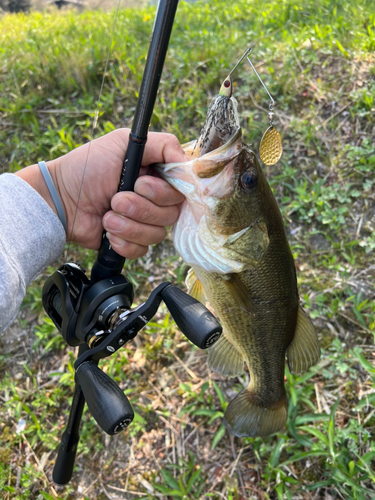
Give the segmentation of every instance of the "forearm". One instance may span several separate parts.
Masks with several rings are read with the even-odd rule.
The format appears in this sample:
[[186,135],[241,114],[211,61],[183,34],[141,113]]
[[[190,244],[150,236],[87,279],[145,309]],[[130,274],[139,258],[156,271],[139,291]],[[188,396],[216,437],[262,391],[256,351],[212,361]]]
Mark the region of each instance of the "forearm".
[[[7,327],[14,318],[23,299],[27,285],[49,264],[56,260],[63,250],[65,242],[65,232],[57,216],[39,192],[31,188],[31,184],[24,182],[21,176],[10,174],[1,174],[0,179],[0,331]],[[27,175],[31,175],[33,169],[30,169]],[[37,177],[30,182],[36,182]]]

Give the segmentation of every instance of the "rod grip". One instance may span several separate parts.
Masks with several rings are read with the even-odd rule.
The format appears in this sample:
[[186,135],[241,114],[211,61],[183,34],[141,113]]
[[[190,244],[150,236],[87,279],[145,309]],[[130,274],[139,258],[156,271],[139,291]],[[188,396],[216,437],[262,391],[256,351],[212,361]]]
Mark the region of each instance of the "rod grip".
[[127,150],[119,183],[118,192],[127,191],[134,191],[134,185],[138,177],[140,168],[147,139],[147,137],[143,137],[143,138],[135,136],[131,131],[129,137],[129,141]]
[[67,433],[64,433],[61,442],[55,464],[52,476],[53,481],[58,485],[64,485],[68,483],[71,479],[73,471],[79,438],[79,433],[76,437],[76,441],[73,443],[71,439],[67,442],[65,438]]
[[177,287],[170,285],[165,288],[161,293],[162,298],[169,310],[173,318],[180,329],[191,342],[201,349],[205,349],[212,346],[218,339],[222,332],[222,327],[212,313],[201,303],[181,290]]
[[78,366],[75,377],[76,383],[80,385],[87,404],[94,418],[101,428],[109,435],[113,435],[127,428],[134,418],[134,412],[126,396],[117,384],[95,364],[89,361],[87,361]]
[[116,253],[111,247],[110,243],[104,232],[103,237],[99,251],[97,257],[97,259],[94,263],[91,272],[91,279],[92,283],[96,283],[101,280],[116,276],[121,274],[122,269],[125,262],[125,258]]

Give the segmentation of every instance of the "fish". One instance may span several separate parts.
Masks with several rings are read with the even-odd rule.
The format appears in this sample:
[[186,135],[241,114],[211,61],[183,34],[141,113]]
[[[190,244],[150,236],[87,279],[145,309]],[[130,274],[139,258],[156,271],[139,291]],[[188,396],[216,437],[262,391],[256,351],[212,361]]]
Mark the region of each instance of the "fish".
[[210,369],[225,377],[236,377],[242,374],[246,363],[250,377],[249,385],[230,401],[224,413],[224,423],[231,433],[239,437],[265,437],[282,429],[287,421],[287,396],[284,382],[286,361],[291,373],[301,373],[318,362],[320,355],[318,337],[310,320],[300,305],[294,260],[286,235],[282,216],[275,198],[255,153],[244,143],[235,99],[229,92],[215,97],[210,105],[206,122],[198,139],[182,146],[189,160],[181,163],[159,164],[156,167],[161,176],[185,196],[178,219],[171,232],[175,249],[190,268],[186,278],[188,293],[213,310],[223,326],[223,333],[215,345],[208,349],[208,364]]

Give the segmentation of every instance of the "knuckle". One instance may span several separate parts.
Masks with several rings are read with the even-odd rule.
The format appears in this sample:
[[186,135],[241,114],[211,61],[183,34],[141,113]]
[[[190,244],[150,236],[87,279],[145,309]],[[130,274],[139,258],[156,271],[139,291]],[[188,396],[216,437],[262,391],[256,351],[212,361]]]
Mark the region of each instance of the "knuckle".
[[176,136],[170,133],[168,133],[166,134],[168,142],[173,146],[180,146],[180,144]]
[[155,214],[150,209],[145,207],[143,211],[140,215],[140,217],[138,220],[143,223],[154,224],[155,218]]
[[126,232],[126,236],[131,240],[137,242],[141,240],[143,236],[144,232],[144,229],[143,229],[141,224],[135,224],[128,228]]

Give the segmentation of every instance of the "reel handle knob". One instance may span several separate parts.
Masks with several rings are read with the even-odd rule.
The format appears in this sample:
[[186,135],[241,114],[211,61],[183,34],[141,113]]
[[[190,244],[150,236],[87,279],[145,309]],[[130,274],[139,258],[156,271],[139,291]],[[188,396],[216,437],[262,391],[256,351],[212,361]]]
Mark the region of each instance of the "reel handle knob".
[[128,427],[134,417],[134,412],[126,396],[117,384],[95,364],[89,361],[87,361],[78,366],[75,377],[76,383],[80,385],[87,404],[94,418],[101,428],[109,435],[114,435]]
[[222,327],[212,313],[201,303],[181,290],[177,287],[170,285],[163,289],[161,293],[162,298],[169,310],[173,318],[180,329],[191,342],[201,349],[205,349],[212,346],[218,339],[222,332]]

